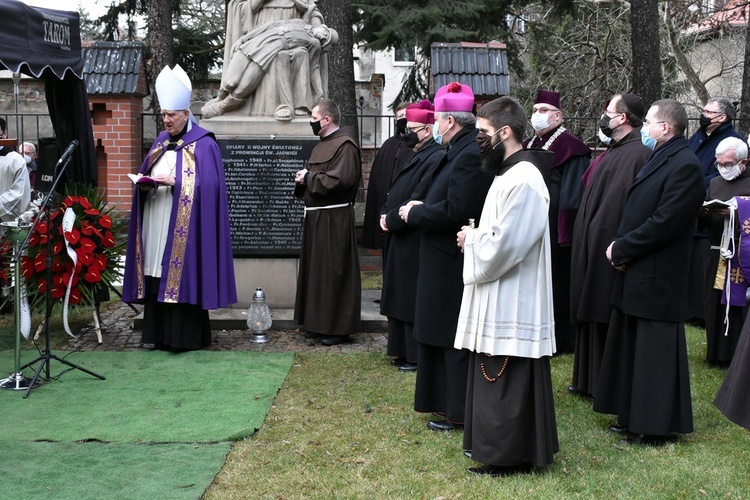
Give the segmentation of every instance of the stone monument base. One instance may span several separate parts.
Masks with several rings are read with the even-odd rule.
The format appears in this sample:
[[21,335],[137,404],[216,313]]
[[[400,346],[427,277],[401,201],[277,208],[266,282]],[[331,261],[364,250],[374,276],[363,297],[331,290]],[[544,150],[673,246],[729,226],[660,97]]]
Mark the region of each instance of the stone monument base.
[[[298,240],[295,246],[286,240],[280,240],[285,247],[276,252],[266,249],[259,252],[254,243],[247,244],[240,241],[239,232],[248,231],[239,220],[249,217],[264,229],[254,231],[265,233],[291,212],[298,211],[298,222],[290,225],[301,229],[302,205],[283,208],[285,203],[292,203],[294,186],[293,175],[297,168],[303,168],[309,153],[299,153],[294,156],[295,165],[291,168],[288,162],[278,164],[279,172],[284,171],[282,177],[262,174],[249,180],[240,180],[247,186],[238,188],[236,178],[243,168],[257,169],[261,163],[264,168],[291,157],[268,156],[261,158],[260,153],[239,166],[225,156],[226,150],[222,149],[229,196],[230,221],[233,225],[233,245],[235,253],[234,264],[238,298],[237,308],[248,306],[257,287],[264,290],[269,307],[273,309],[293,309],[295,303],[297,274],[299,265]],[[272,118],[224,115],[200,121],[200,126],[214,133],[221,144],[241,144],[248,141],[270,147],[280,143],[308,144],[309,150],[319,139],[312,134],[308,117],[300,117],[288,122],[278,121]],[[265,202],[258,202],[250,209],[243,206],[248,197],[257,200],[260,195],[255,188],[262,184],[263,192],[272,199]]]
[[234,268],[238,299],[238,303],[235,307],[247,308],[252,300],[253,293],[257,287],[262,287],[268,304],[271,309],[294,309],[296,293],[296,284],[299,258],[235,258],[234,260]]

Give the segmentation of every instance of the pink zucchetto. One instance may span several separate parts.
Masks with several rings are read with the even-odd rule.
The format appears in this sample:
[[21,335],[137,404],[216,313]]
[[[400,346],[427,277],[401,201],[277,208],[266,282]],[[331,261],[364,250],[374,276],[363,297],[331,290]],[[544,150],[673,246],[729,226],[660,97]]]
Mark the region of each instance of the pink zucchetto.
[[440,88],[436,94],[434,99],[436,112],[472,112],[474,105],[474,95],[472,90],[469,86],[461,84],[457,82],[453,82]]
[[413,122],[431,125],[435,122],[434,115],[434,107],[429,100],[423,100],[418,103],[410,104],[406,109],[406,116],[407,122]]

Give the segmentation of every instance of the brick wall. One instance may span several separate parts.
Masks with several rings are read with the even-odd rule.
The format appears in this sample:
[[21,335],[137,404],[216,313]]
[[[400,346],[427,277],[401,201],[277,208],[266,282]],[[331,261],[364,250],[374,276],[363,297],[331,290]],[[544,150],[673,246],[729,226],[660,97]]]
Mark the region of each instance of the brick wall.
[[125,211],[129,211],[134,184],[127,178],[127,173],[137,173],[143,158],[140,134],[143,109],[143,98],[136,96],[90,96],[89,100],[92,118],[94,140],[97,158],[99,186],[106,189],[109,204]]

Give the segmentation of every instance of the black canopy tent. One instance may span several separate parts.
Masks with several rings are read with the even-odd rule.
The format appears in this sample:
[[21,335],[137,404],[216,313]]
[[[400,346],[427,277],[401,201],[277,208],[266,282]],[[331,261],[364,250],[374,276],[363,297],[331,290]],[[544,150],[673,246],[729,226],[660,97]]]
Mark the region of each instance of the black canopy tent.
[[70,181],[97,186],[97,174],[96,157],[88,98],[83,77],[83,60],[81,54],[80,22],[78,13],[31,7],[16,0],[3,0],[0,4],[0,68],[5,68],[15,73],[22,73],[43,80],[50,118],[56,135],[58,156],[75,138],[80,144],[59,185],[63,186]]

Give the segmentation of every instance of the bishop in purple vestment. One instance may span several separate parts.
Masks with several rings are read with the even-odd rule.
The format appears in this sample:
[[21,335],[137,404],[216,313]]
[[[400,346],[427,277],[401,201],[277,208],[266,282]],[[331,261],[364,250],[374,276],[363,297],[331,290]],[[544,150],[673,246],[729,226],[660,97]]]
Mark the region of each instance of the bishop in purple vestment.
[[211,338],[208,310],[224,307],[237,301],[233,266],[225,178],[219,149],[213,134],[195,124],[189,109],[189,90],[186,101],[175,102],[182,85],[189,86],[189,79],[178,66],[174,71],[165,68],[156,83],[166,130],[158,136],[139,171],[146,179],[140,179],[134,191],[128,242],[123,291],[123,301],[144,303],[143,342],[157,347],[179,350],[196,349],[209,346]]

